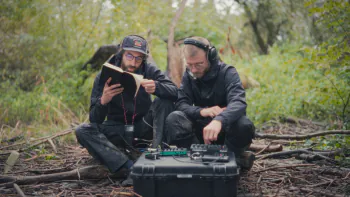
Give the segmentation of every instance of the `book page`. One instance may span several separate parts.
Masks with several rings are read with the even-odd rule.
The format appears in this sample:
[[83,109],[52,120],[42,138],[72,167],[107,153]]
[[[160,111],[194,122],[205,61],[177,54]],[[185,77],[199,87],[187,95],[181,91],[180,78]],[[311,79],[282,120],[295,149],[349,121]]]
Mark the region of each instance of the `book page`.
[[105,65],[103,66],[105,66],[112,69],[122,73],[124,72],[121,68],[113,65],[107,62],[103,64]]
[[130,74],[134,77],[136,84],[137,87],[135,95],[135,97],[137,93],[141,84],[140,84],[143,79],[143,76],[138,74],[130,73],[128,74]]

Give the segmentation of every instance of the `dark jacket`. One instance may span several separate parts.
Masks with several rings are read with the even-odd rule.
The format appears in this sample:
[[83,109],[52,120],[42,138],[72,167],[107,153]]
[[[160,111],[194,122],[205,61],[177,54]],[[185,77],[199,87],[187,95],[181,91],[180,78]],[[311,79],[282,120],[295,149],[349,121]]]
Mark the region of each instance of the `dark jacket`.
[[247,105],[245,99],[245,90],[244,90],[239,76],[235,68],[218,61],[216,64],[212,64],[208,72],[200,79],[195,79],[190,75],[187,69],[182,80],[181,86],[178,92],[178,99],[176,105],[176,109],[182,111],[193,120],[197,120],[201,118],[200,111],[204,108],[215,106],[228,107],[224,111],[214,118],[214,120],[218,120],[222,122],[222,128],[224,128],[237,120],[246,113],[246,109]]
[[[93,87],[91,97],[90,114],[89,118],[91,123],[102,123],[105,119],[107,115],[107,120],[113,120],[119,122],[125,123],[124,116],[124,110],[122,107],[122,96],[121,94],[114,96],[110,102],[105,106],[101,105],[99,99],[102,96],[104,85],[99,85],[99,81],[101,72],[96,75]],[[140,74],[146,79],[150,79],[154,80],[156,85],[156,89],[154,95],[162,99],[167,99],[171,100],[175,102],[177,98],[177,89],[176,85],[157,68],[154,64],[143,62],[140,67],[135,73]],[[144,88],[141,85],[139,91],[134,99],[126,94],[123,94],[124,106],[126,113],[127,119],[127,123],[130,124],[132,123],[132,117],[134,113],[134,108],[136,111],[135,121],[140,120],[148,111],[152,103],[151,95],[146,92]],[[108,62],[119,67],[122,59],[121,53],[112,57]],[[136,106],[133,104],[136,103]]]

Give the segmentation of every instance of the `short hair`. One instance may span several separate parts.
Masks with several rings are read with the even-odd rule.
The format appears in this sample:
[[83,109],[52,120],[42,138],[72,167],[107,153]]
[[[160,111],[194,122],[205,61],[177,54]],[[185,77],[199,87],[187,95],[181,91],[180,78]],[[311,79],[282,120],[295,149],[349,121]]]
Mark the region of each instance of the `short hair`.
[[[200,50],[202,50],[206,52],[207,53],[207,51],[205,51],[205,50],[194,45],[189,44],[185,44],[183,48],[183,53],[185,57],[188,56],[193,57],[197,55]],[[201,42],[206,45],[211,46],[209,41],[205,38],[196,36],[195,37],[191,37],[191,39],[196,40],[200,42]]]

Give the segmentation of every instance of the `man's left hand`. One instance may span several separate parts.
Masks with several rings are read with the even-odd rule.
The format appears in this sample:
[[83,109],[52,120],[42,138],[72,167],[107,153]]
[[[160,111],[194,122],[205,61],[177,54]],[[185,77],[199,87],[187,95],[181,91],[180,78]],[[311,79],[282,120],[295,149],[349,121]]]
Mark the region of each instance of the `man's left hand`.
[[146,79],[142,81],[141,84],[144,88],[147,93],[152,94],[155,92],[156,88],[155,82],[154,80],[150,80]]
[[216,120],[212,120],[206,127],[204,127],[203,131],[203,135],[204,143],[207,144],[211,144],[212,141],[216,141],[219,133],[220,133],[222,127],[222,123],[220,121]]

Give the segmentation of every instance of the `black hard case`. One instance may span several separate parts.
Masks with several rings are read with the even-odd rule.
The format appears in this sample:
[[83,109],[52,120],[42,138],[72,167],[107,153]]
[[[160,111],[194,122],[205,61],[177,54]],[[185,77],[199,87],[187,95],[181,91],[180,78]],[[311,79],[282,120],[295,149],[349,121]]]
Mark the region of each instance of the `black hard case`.
[[219,162],[206,162],[206,164],[197,160],[192,160],[188,157],[171,156],[161,157],[155,160],[150,160],[145,158],[145,153],[143,153],[134,165],[131,174],[131,176],[134,182],[134,191],[144,197],[225,197],[233,197],[237,195],[237,186],[239,178],[239,168],[237,168],[236,160],[234,154],[230,152],[230,161],[225,163]]

